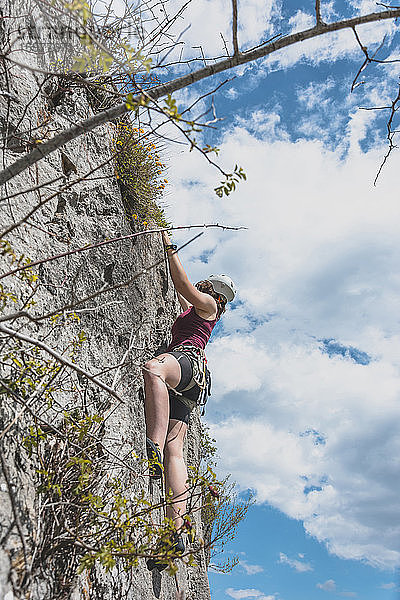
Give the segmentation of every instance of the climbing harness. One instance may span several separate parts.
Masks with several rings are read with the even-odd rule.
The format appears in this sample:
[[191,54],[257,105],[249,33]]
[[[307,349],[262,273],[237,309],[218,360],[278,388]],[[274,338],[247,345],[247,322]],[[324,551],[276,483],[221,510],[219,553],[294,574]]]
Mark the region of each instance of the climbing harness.
[[[202,416],[205,412],[205,405],[211,393],[211,374],[207,366],[207,359],[203,349],[193,345],[183,344],[173,348],[172,352],[181,352],[189,359],[192,369],[192,378],[186,387],[180,390],[179,400],[185,404],[188,408],[192,409],[197,405],[203,407]],[[200,393],[197,400],[185,397],[184,393],[192,389],[196,384],[200,389]]]

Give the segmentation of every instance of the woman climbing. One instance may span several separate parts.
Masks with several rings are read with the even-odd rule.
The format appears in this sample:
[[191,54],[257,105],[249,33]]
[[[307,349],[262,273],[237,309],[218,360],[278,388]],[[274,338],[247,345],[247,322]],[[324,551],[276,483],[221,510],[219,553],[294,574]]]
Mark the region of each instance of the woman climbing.
[[[232,280],[226,275],[211,276],[195,285],[191,284],[177,255],[175,245],[171,244],[167,232],[163,232],[163,241],[169,264],[170,273],[183,312],[178,317],[172,327],[172,340],[166,352],[148,361],[144,366],[145,396],[146,438],[147,454],[150,461],[150,477],[161,478],[164,470],[166,490],[173,495],[167,507],[167,516],[174,522],[176,533],[170,547],[175,553],[182,553],[185,549],[184,542],[180,534],[186,509],[188,476],[183,454],[183,446],[191,410],[206,391],[208,383],[204,349],[215,325],[225,310],[226,304],[234,299],[236,291]],[[166,567],[165,563],[149,560],[147,564],[149,569],[156,567],[160,570]]]

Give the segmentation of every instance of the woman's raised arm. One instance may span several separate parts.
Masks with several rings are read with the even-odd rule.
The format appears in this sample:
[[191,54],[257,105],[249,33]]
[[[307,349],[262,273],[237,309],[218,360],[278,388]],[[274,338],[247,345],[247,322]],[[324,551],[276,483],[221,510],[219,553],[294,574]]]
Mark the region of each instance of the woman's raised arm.
[[192,305],[198,310],[206,315],[205,319],[217,313],[217,306],[215,300],[210,295],[199,291],[189,280],[177,254],[172,248],[168,249],[171,244],[168,233],[164,231],[162,234],[164,246],[166,250],[168,258],[170,271],[172,280],[177,291],[188,303]]
[[179,302],[183,311],[189,310],[188,309],[192,306],[191,305],[178,291],[177,293]]

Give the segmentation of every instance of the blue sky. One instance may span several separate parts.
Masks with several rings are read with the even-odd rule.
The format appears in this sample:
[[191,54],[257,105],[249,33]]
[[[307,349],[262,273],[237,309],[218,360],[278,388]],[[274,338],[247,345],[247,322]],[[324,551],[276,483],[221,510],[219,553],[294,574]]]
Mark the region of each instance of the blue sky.
[[[399,296],[400,222],[398,197],[398,155],[394,152],[375,188],[373,181],[386,150],[385,113],[359,110],[363,107],[386,105],[398,92],[399,65],[374,65],[362,74],[362,84],[350,95],[351,83],[364,58],[351,32],[342,32],[298,45],[235,71],[235,79],[227,83],[214,97],[218,117],[223,118],[216,129],[199,134],[198,141],[221,147],[218,161],[227,171],[240,164],[249,177],[230,198],[217,199],[213,191],[221,176],[198,154],[178,145],[167,147],[170,186],[166,197],[167,211],[174,224],[215,223],[247,226],[241,233],[210,230],[181,254],[193,282],[215,272],[230,273],[239,288],[238,298],[224,317],[207,350],[213,374],[214,391],[205,417],[219,448],[221,474],[231,473],[242,494],[251,489],[258,500],[227,551],[238,554],[242,563],[229,575],[209,573],[214,600],[313,600],[346,597],[368,600],[393,600],[398,597],[400,554],[400,443]],[[276,33],[294,31],[312,26],[314,1],[245,0],[239,3],[239,41],[245,48]],[[221,54],[221,35],[230,40],[230,2],[226,0],[193,0],[175,33],[185,30],[183,58],[195,57],[199,43],[207,56]],[[373,51],[387,35],[379,58],[399,56],[398,24],[385,23],[358,28],[362,43]],[[377,10],[376,3],[369,0],[334,1],[321,2],[325,20]],[[222,75],[176,94],[182,108],[226,78]],[[198,115],[210,105],[207,98],[197,106]],[[188,233],[175,235],[176,242],[187,241]]]
[[[299,600],[325,600],[338,597],[359,598],[364,600],[391,599],[398,597],[392,585],[399,580],[397,574],[378,571],[358,561],[344,561],[329,554],[325,547],[309,536],[305,536],[303,527],[298,521],[289,519],[278,511],[266,505],[261,505],[252,509],[245,523],[238,532],[232,551],[239,552],[240,564],[229,574],[209,573],[213,600],[223,600],[230,598],[255,598],[272,597]],[[252,590],[253,596],[245,595],[244,590]],[[243,592],[235,595],[235,591]]]

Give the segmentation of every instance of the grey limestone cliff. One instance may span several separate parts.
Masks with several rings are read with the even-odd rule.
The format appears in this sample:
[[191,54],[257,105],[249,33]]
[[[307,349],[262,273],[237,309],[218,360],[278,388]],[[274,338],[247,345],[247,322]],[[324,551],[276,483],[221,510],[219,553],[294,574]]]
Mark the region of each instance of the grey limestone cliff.
[[[102,451],[96,455],[102,472],[121,481],[126,495],[143,493],[150,502],[158,501],[159,491],[138,468],[145,453],[145,430],[141,365],[168,341],[169,330],[178,310],[173,288],[164,262],[152,270],[147,267],[163,257],[160,234],[152,234],[124,240],[43,264],[35,270],[39,277],[32,314],[43,315],[105,288],[123,282],[144,271],[128,285],[100,295],[75,307],[79,320],[68,319],[65,312],[59,317],[62,327],[50,328],[49,319],[34,324],[23,318],[5,322],[7,326],[33,337],[38,336],[63,355],[68,356],[70,340],[82,331],[86,339],[79,347],[75,363],[116,389],[120,399],[111,396],[78,374],[71,375],[71,391],[64,390],[57,395],[58,407],[87,404],[107,417],[101,429]],[[190,600],[206,600],[210,597],[205,553],[201,550],[197,556],[197,565],[188,567],[179,564],[176,580],[165,573],[148,572],[142,558],[138,566],[126,570],[118,563],[108,572],[98,564],[80,575],[71,574],[67,546],[66,555],[58,547],[65,569],[65,582],[59,572],[56,589],[44,570],[34,567],[41,538],[46,534],[49,545],[54,524],[47,522],[42,497],[37,493],[38,476],[27,449],[21,443],[21,435],[33,416],[9,395],[1,393],[1,431],[11,423],[13,427],[1,438],[0,515],[0,599],[27,598],[34,600],[56,597],[105,599],[176,598],[177,584]],[[47,197],[53,196],[25,222],[6,236],[17,256],[24,254],[36,260],[139,230],[126,216],[127,207],[123,201],[110,157],[115,124],[110,123],[89,134],[81,136],[11,181],[2,192],[3,198],[42,185],[41,189],[34,189],[1,202],[1,230],[17,222]],[[4,147],[2,168],[25,154],[32,146],[92,114],[96,107],[80,85],[61,85],[59,78],[43,74],[65,53],[67,31],[71,38],[67,43],[76,44],[67,27],[61,34],[43,9],[48,4],[29,0],[1,0],[1,46],[0,123]],[[200,428],[199,414],[192,414],[186,450],[188,462],[195,465],[199,461]],[[44,406],[41,416],[54,424],[58,423],[54,406]],[[19,278],[7,278],[8,289],[18,295]],[[198,538],[202,537],[202,524],[198,511],[195,516]],[[10,263],[3,254],[1,272],[10,268]],[[62,452],[63,448],[52,445],[51,452]],[[120,369],[110,368],[126,360]],[[25,548],[21,542],[21,532],[25,539]],[[92,168],[94,172],[80,181]],[[62,191],[68,183],[75,183]]]

